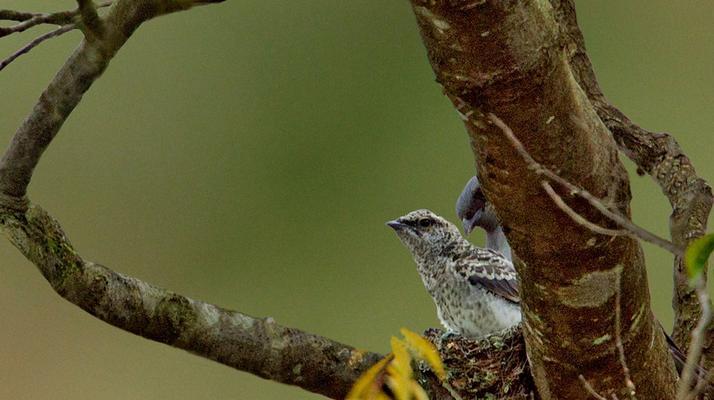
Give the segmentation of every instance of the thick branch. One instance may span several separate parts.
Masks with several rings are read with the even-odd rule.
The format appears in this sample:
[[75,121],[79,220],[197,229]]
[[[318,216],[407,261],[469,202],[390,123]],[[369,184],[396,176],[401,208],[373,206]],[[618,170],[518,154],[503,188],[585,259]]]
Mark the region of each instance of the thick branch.
[[90,314],[116,327],[149,339],[176,347],[229,366],[268,379],[296,386],[337,399],[343,399],[358,376],[381,357],[377,354],[359,350],[323,337],[279,325],[272,318],[258,319],[161,289],[134,278],[119,274],[101,265],[86,261],[75,251],[57,222],[38,206],[31,206],[26,213],[0,208],[0,226],[7,237],[29,260],[35,264],[57,293]]
[[[607,207],[629,218],[630,189],[626,172],[619,160],[615,143],[576,79],[557,12],[549,3],[493,0],[475,2],[411,0],[433,69],[445,92],[463,116],[470,135],[484,192],[503,220],[509,241],[523,263],[518,269],[522,284],[524,335],[536,385],[542,398],[584,398],[588,396],[578,377],[580,373],[603,396],[625,398],[627,394],[613,332],[616,282],[621,281],[622,305],[622,343],[633,381],[639,390],[638,398],[673,398],[675,377],[664,340],[651,314],[644,262],[639,244],[632,238],[597,234],[572,220],[559,209],[540,185],[541,178],[531,170],[498,128],[485,116],[490,112],[499,116],[513,131],[529,153],[542,165],[602,200]],[[592,223],[610,229],[618,227],[583,199],[568,199],[568,206]]]
[[[636,163],[639,168],[650,175],[660,187],[672,206],[672,213],[670,217],[670,231],[673,243],[685,248],[691,241],[705,234],[709,214],[711,210],[713,199],[711,189],[704,179],[698,177],[692,163],[671,134],[650,132],[636,125],[621,112],[607,101],[600,88],[585,49],[584,38],[577,24],[574,4],[572,0],[551,0],[559,19],[561,28],[568,41],[568,48],[572,49],[569,55],[574,74],[581,87],[585,90],[599,117],[612,133],[621,150]],[[695,291],[689,284],[682,258],[676,257],[674,263],[674,273],[675,291],[673,301],[675,320],[672,336],[680,348],[688,348],[691,333],[701,316],[701,311]],[[709,325],[705,348],[706,366],[710,369],[714,368],[714,322]]]

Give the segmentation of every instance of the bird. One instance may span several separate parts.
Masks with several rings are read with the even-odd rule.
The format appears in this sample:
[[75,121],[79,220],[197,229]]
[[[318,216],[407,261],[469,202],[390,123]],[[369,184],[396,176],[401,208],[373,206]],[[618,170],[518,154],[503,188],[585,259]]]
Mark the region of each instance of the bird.
[[457,200],[455,208],[457,217],[461,220],[465,235],[469,235],[477,226],[482,228],[486,234],[486,248],[490,248],[500,252],[510,261],[512,261],[512,251],[493,207],[491,203],[486,200],[477,176],[473,176],[467,183]]
[[446,330],[445,337],[454,334],[471,338],[482,338],[518,325],[521,321],[517,277],[514,265],[497,250],[475,247],[463,237],[456,226],[429,210],[418,209],[387,223],[396,233],[401,242],[410,250],[425,288],[434,300],[439,320]]
[[[464,232],[468,235],[478,226],[486,232],[486,247],[500,252],[512,263],[512,255],[510,246],[492,204],[485,198],[477,176],[473,176],[466,184],[456,202],[456,214],[462,221]],[[680,375],[686,362],[686,357],[658,320],[658,323],[665,337],[670,354],[674,361],[677,370]],[[706,379],[709,372],[697,365],[696,372],[699,378]],[[518,279],[516,275],[514,284],[516,293],[518,286]]]

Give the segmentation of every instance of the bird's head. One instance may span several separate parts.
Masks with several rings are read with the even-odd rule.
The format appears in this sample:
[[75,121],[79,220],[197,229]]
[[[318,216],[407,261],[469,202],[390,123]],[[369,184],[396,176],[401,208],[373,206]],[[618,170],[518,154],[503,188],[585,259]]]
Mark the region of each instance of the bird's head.
[[453,224],[429,210],[423,209],[419,209],[411,212],[394,220],[385,223],[395,230],[396,234],[405,246],[407,246],[414,255],[424,257],[441,253],[447,248],[464,240],[457,228]]
[[459,197],[456,203],[456,214],[462,222],[463,228],[466,235],[470,234],[477,225],[482,228],[487,232],[491,232],[499,226],[499,222],[492,204],[486,200],[478,179],[475,175],[467,183]]

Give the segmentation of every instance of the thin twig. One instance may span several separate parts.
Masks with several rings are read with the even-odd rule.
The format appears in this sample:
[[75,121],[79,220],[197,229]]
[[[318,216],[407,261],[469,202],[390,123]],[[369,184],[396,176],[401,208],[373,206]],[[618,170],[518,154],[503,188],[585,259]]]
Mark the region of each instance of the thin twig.
[[70,25],[65,25],[53,31],[44,34],[38,37],[17,51],[7,58],[0,62],[0,72],[8,65],[16,59],[22,55],[27,53],[40,44],[44,41],[51,38],[59,36],[76,28],[76,24],[68,24]]
[[630,371],[626,359],[623,345],[621,335],[621,271],[619,271],[616,276],[615,288],[616,292],[615,301],[615,333],[616,345],[619,355],[619,359],[623,370],[625,385],[628,390],[628,393],[631,399],[635,399],[636,388],[631,378]]
[[2,9],[0,12],[0,20],[4,20],[15,21],[19,22],[27,20],[42,14],[37,13],[17,11],[13,10]]
[[442,381],[441,382],[442,387],[448,391],[453,400],[463,400],[463,399],[460,395],[455,389],[455,388],[450,385],[446,380]]
[[[78,17],[80,13],[79,9],[76,10],[64,11],[53,13],[38,13],[22,12],[10,10],[0,10],[0,20],[12,20],[20,22],[20,23],[7,27],[0,27],[0,38],[15,33],[23,32],[28,29],[41,24],[48,24],[62,26],[78,22]],[[104,8],[112,5],[114,1],[106,1],[97,5],[96,8]]]
[[547,181],[542,181],[541,185],[556,205],[560,208],[575,222],[589,229],[590,230],[603,235],[614,236],[620,236],[629,234],[627,230],[615,230],[604,228],[589,221],[566,204]]
[[77,14],[72,11],[65,11],[63,12],[48,14],[38,14],[31,18],[12,26],[0,28],[0,37],[6,36],[14,33],[18,33],[40,24],[64,25],[73,23]]
[[678,256],[682,256],[684,252],[682,248],[663,238],[636,225],[620,214],[611,210],[598,199],[587,191],[573,184],[556,174],[533,159],[522,144],[516,137],[508,126],[494,114],[490,113],[488,115],[491,122],[495,124],[506,136],[510,141],[516,150],[536,174],[543,175],[563,186],[569,190],[572,195],[577,195],[584,199],[604,215],[617,224],[628,231],[628,236],[640,239],[656,245]]
[[702,351],[706,337],[706,333],[707,327],[711,319],[711,309],[709,296],[707,292],[705,283],[701,276],[697,279],[696,286],[696,291],[701,307],[701,316],[696,326],[691,335],[691,340],[685,364],[677,390],[677,400],[685,400],[692,399],[697,395],[692,390],[692,380],[696,374],[696,368],[702,355]]
[[[700,375],[697,384],[688,397],[687,400],[694,400],[706,389],[708,384],[714,379],[714,370],[710,370],[702,377]],[[704,355],[702,355],[701,365],[705,365]]]
[[581,373],[579,376],[578,376],[583,385],[587,392],[599,400],[607,400],[607,398],[606,398],[595,391],[595,390],[590,384],[584,377]]

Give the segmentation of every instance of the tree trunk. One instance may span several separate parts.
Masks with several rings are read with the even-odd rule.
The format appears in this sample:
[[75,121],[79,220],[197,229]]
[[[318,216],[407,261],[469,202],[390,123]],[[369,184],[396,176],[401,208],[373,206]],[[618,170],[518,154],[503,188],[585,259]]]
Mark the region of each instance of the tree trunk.
[[[611,209],[629,217],[630,188],[627,175],[618,158],[616,143],[577,80],[570,61],[573,51],[556,15],[557,10],[549,3],[528,1],[432,2],[413,0],[412,4],[437,80],[463,117],[471,139],[480,179],[486,196],[495,206],[514,251],[521,260],[518,270],[520,276],[525,338],[536,386],[542,398],[589,398],[580,375],[599,393],[608,398],[613,394],[623,399],[629,395],[616,346],[616,337],[620,335],[638,396],[650,399],[673,399],[676,377],[663,337],[650,309],[645,266],[640,246],[634,239],[597,234],[571,220],[541,188],[542,177],[527,168],[523,159],[504,135],[486,116],[492,112],[506,123],[538,162],[598,197]],[[561,193],[570,207],[590,221],[605,228],[617,226],[581,199],[575,199]],[[615,302],[618,289],[621,293],[621,332],[615,332]]]

